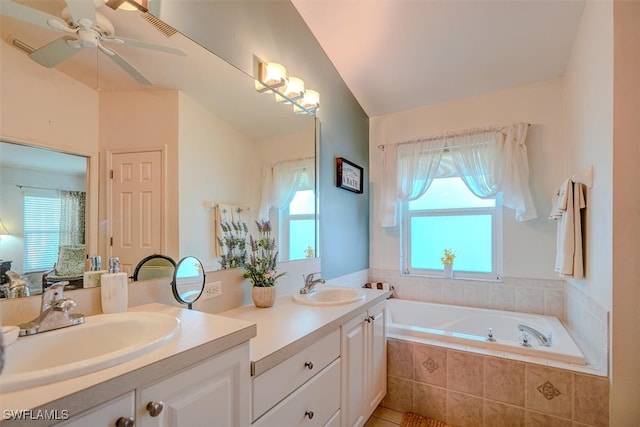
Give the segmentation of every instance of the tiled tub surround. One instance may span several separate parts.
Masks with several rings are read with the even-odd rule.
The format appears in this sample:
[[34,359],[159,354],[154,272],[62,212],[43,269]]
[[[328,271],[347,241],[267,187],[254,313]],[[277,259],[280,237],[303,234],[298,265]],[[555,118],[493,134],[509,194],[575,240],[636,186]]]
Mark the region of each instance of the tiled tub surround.
[[405,340],[391,339],[387,340],[388,348],[388,390],[381,406],[401,412],[412,412],[460,427],[474,426],[499,427],[565,427],[608,426],[608,379],[601,377],[497,357],[488,356]]
[[561,321],[582,351],[589,366],[595,374],[606,376],[608,371],[608,312],[596,302],[587,296],[575,285],[563,280],[549,280],[514,278],[505,277],[502,282],[483,282],[464,280],[410,276],[405,276],[394,270],[370,269],[368,281],[389,282],[394,286],[396,296],[401,299],[493,309],[554,316]]

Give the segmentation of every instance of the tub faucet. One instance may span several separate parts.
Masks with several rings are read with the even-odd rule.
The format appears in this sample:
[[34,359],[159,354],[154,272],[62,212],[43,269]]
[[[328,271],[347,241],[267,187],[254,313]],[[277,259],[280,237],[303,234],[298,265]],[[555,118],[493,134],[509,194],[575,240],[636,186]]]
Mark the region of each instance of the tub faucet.
[[321,278],[314,278],[319,272],[311,273],[307,275],[303,275],[304,281],[304,287],[299,290],[300,294],[309,294],[316,291],[315,286],[318,284],[324,284],[325,280]]
[[84,315],[80,314],[71,314],[70,311],[77,306],[75,301],[64,297],[64,286],[68,284],[68,281],[62,281],[54,284],[45,290],[42,296],[40,314],[36,318],[29,322],[20,325],[20,336],[30,335],[84,323]]
[[[519,324],[518,329],[523,332],[530,334],[536,338],[541,346],[551,347],[552,340],[552,336],[550,333],[547,337],[539,331],[531,327],[525,325]],[[528,340],[525,340],[526,344]]]

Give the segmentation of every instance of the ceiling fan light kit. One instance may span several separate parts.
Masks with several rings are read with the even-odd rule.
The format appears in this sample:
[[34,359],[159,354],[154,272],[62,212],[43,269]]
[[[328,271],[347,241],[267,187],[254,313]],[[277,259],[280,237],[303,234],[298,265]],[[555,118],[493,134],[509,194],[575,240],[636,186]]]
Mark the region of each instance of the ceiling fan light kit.
[[[105,15],[96,12],[96,8],[105,6],[103,0],[65,0],[67,7],[62,10],[60,18],[33,8],[28,7],[10,0],[1,0],[0,5],[0,14],[47,29],[65,33],[66,35],[30,53],[30,58],[47,68],[52,68],[85,48],[97,48],[113,61],[139,83],[147,85],[153,84],[131,64],[114,50],[103,46],[103,41],[119,44],[123,44],[148,49],[179,56],[187,56],[182,50],[138,40],[115,37],[115,30],[113,25]],[[123,3],[119,2],[118,7]]]

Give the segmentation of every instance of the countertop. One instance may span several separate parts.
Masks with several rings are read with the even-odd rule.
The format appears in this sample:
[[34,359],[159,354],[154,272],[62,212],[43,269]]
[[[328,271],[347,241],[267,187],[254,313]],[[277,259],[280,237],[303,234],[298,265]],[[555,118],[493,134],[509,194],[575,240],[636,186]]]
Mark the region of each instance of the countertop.
[[[160,304],[154,303],[129,308],[129,311],[143,312],[147,311],[171,314],[181,321],[181,332],[164,345],[142,356],[118,365],[74,378],[49,384],[12,392],[0,393],[0,405],[2,410],[41,409],[54,410],[68,410],[72,416],[91,408],[96,405],[121,395],[126,392],[171,375],[188,367],[237,346],[256,336],[256,325],[250,322]],[[6,424],[16,425],[12,421]],[[34,425],[33,420],[28,425]]]
[[277,297],[273,307],[267,308],[256,308],[252,304],[220,313],[220,315],[257,324],[257,336],[251,339],[250,346],[252,376],[260,375],[308,346],[353,318],[363,311],[386,299],[390,295],[388,291],[364,289],[365,298],[354,303],[331,306],[312,306],[304,305],[294,302],[291,294]]

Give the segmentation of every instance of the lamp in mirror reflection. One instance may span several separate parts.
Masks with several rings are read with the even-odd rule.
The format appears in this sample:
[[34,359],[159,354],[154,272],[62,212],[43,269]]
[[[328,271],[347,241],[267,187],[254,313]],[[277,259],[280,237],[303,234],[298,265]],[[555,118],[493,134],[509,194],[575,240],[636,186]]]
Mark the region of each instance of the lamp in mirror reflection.
[[293,109],[296,114],[305,114],[309,112],[314,113],[319,108],[320,102],[319,103],[320,96],[319,92],[314,90],[306,90],[302,99],[300,102],[301,106],[293,104]]
[[0,236],[6,236],[11,234],[9,232],[6,228],[3,223],[1,219],[0,220]]
[[287,80],[287,75],[286,68],[282,65],[274,62],[266,63],[259,62],[258,67],[258,79],[255,83],[256,90],[261,93],[266,91],[284,86]]
[[275,92],[275,101],[284,104],[292,103],[295,114],[314,114],[319,107],[319,92],[315,90],[305,89],[305,84],[303,80],[297,77],[287,77],[285,66],[275,63],[268,63],[258,62],[258,78],[255,82],[256,91],[263,93],[272,90]]

